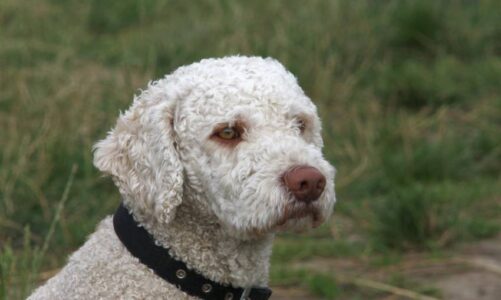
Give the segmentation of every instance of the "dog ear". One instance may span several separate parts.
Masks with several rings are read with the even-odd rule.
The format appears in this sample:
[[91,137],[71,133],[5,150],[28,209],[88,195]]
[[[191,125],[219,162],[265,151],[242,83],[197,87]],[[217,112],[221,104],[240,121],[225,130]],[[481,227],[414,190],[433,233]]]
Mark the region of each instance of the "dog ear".
[[123,198],[124,203],[128,209],[132,211],[139,222],[146,222],[156,221],[166,223],[172,220],[175,214],[175,209],[182,202],[183,182],[183,168],[176,150],[173,123],[176,99],[166,91],[166,84],[162,80],[148,84],[148,88],[135,98],[132,107],[120,116],[114,129],[110,131],[105,139],[98,142],[94,147],[94,165],[105,174],[111,175]]

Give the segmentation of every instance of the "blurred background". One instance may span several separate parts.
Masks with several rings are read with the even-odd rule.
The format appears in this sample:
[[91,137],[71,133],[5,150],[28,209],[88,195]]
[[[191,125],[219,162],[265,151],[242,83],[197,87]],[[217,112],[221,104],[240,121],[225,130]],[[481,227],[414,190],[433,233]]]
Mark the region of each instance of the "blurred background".
[[110,179],[101,177],[92,164],[91,146],[113,126],[120,111],[125,111],[140,88],[180,66],[208,57],[218,57],[233,54],[271,56],[279,60],[298,77],[301,86],[317,105],[323,122],[324,154],[338,169],[336,184],[338,201],[332,221],[307,234],[288,234],[277,237],[272,258],[271,281],[277,299],[501,299],[501,126],[501,1],[488,1],[298,1],[257,1],[67,0],[1,0],[0,5],[0,299],[22,299],[37,285],[55,274],[105,215],[111,214],[121,199]]

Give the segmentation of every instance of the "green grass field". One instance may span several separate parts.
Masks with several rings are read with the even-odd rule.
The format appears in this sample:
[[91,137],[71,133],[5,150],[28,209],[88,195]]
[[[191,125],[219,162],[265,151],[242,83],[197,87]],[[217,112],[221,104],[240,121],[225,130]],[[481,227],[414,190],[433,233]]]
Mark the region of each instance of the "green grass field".
[[300,84],[317,105],[323,122],[326,157],[337,167],[336,189],[338,197],[335,215],[331,222],[308,234],[279,236],[276,242],[272,263],[272,285],[296,285],[328,299],[378,299],[392,292],[371,288],[353,279],[356,273],[391,286],[434,297],[441,297],[441,292],[428,281],[398,271],[410,255],[436,261],[455,255],[459,246],[495,236],[501,224],[501,1],[263,1],[177,1],[145,0],[141,1],[3,0],[0,4],[0,299],[21,299],[61,267],[70,253],[79,247],[103,217],[113,212],[119,201],[119,195],[111,180],[102,178],[92,165],[91,146],[113,126],[119,113],[128,107],[135,93],[149,81],[202,58],[235,54],[269,56],[277,58],[298,77]]

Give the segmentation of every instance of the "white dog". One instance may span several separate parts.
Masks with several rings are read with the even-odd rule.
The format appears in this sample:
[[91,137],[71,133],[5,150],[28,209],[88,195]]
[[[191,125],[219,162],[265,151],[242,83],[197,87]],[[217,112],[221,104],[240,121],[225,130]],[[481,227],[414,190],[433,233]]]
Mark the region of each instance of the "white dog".
[[[214,299],[225,293],[223,299],[266,299],[254,291],[267,286],[270,254],[275,231],[298,230],[317,226],[328,218],[335,202],[334,185],[334,169],[322,156],[321,126],[315,106],[298,85],[294,76],[275,60],[268,58],[234,56],[217,59],[207,59],[179,69],[162,79],[152,83],[135,99],[131,108],[119,117],[115,128],[95,146],[94,163],[97,168],[112,177],[123,198],[122,216],[127,221],[105,219],[82,247],[71,256],[67,265],[54,277],[32,294],[31,299]],[[156,255],[148,254],[152,248],[187,268],[158,271],[156,263],[143,262]],[[133,254],[138,248],[145,247],[146,254]],[[195,280],[186,286],[183,282],[193,279],[207,280],[201,283]],[[146,235],[155,242],[145,246]],[[161,277],[163,271],[173,273]],[[161,258],[159,263],[170,259]],[[128,218],[127,209],[133,217]]]

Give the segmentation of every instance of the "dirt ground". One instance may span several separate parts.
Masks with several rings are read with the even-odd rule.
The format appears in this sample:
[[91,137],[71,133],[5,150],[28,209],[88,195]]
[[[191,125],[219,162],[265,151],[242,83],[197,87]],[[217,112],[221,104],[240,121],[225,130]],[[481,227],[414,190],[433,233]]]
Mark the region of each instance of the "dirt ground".
[[497,300],[501,299],[501,235],[494,239],[487,240],[471,245],[466,246],[461,251],[463,255],[459,260],[463,260],[467,264],[469,268],[463,272],[456,274],[449,274],[440,278],[436,282],[436,286],[442,290],[444,299],[467,300],[473,299],[480,300]]
[[[433,299],[456,300],[501,300],[501,234],[495,238],[458,247],[452,255],[435,259],[416,254],[405,256],[399,264],[379,268],[369,267],[354,260],[320,259],[298,264],[294,267],[325,273],[332,274],[340,284],[347,283],[359,289],[375,290],[381,296],[372,299]],[[413,294],[412,288],[403,289],[390,285],[385,285],[391,275],[396,273],[411,280],[415,284],[436,288],[441,296],[436,296],[421,298],[419,293]],[[309,293],[297,287],[274,287],[272,300],[319,300],[323,298],[313,296]],[[340,299],[344,299],[341,294]]]

